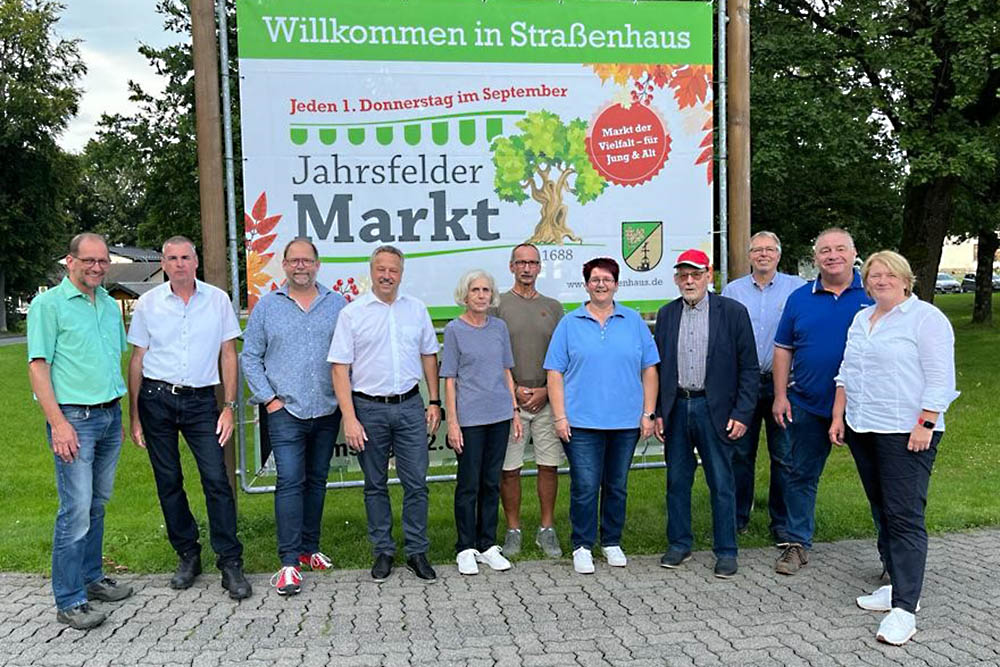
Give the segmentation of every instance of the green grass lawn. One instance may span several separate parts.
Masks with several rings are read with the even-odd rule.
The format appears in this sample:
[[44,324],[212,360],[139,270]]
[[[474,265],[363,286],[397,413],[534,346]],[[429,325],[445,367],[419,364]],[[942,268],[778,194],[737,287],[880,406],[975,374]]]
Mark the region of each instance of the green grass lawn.
[[[972,295],[943,295],[935,301],[951,318],[957,334],[958,387],[962,394],[947,415],[948,429],[940,448],[931,485],[927,519],[931,532],[954,531],[1000,523],[1000,327],[975,327],[969,324]],[[4,528],[0,542],[0,570],[48,573],[53,521],[57,505],[52,460],[45,440],[44,419],[32,398],[27,379],[24,344],[0,347],[0,377],[4,377],[4,400],[0,405],[3,451],[10,456],[0,470],[0,490]],[[167,540],[146,453],[127,441],[123,448],[113,497],[106,511],[105,557],[133,572],[164,572],[172,570],[176,561]],[[817,541],[874,536],[868,507],[847,448],[834,449],[821,482],[817,512]],[[368,567],[370,562],[361,489],[331,490],[327,496],[321,548],[341,567]],[[665,549],[665,472],[661,470],[634,471],[630,476],[630,499],[623,546],[627,553],[658,553]],[[238,498],[241,536],[248,570],[266,572],[277,568],[272,495],[241,493]],[[429,529],[433,562],[452,563],[455,535],[452,511],[452,483],[431,484]],[[748,534],[739,539],[743,547],[768,545],[766,501],[767,479],[766,456],[758,456],[757,503]],[[711,547],[711,524],[707,490],[702,479],[697,479],[693,503],[694,525],[698,550]],[[204,505],[193,461],[188,454],[184,462],[190,501],[202,525],[205,566],[215,560],[207,540]],[[541,558],[530,535],[538,521],[533,478],[524,478],[524,522],[526,533],[524,558]],[[564,549],[569,549],[568,478],[561,477],[557,523]],[[391,494],[397,516],[397,538],[401,490],[394,486]],[[995,295],[994,307],[1000,314],[1000,295]]]

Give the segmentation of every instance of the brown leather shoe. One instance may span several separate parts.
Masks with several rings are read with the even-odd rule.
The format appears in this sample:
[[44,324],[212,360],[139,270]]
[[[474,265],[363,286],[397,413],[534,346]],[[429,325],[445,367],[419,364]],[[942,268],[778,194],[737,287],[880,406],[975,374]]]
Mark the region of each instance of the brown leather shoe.
[[806,550],[798,543],[789,543],[784,549],[781,555],[776,561],[775,572],[787,575],[795,575],[808,561],[808,555]]

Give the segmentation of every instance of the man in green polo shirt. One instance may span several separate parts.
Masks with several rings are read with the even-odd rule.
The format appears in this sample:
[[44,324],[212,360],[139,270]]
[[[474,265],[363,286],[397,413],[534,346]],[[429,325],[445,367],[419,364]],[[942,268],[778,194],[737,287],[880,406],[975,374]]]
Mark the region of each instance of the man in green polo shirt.
[[121,356],[127,345],[119,306],[101,285],[110,262],[106,243],[100,235],[86,233],[74,236],[66,259],[67,275],[59,285],[35,297],[28,312],[28,362],[31,387],[47,421],[47,434],[54,456],[59,506],[54,529],[52,563],[52,586],[57,608],[57,620],[81,631],[98,626],[106,619],[106,614],[92,607],[90,601],[116,602],[130,596],[133,589],[104,576],[102,569],[102,549],[105,506],[111,494],[123,436],[119,400],[126,390],[121,371]]

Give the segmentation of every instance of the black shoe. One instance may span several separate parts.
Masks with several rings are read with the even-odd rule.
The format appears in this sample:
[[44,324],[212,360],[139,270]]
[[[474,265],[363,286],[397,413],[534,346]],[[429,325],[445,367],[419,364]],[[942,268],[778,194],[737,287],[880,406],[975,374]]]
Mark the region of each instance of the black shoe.
[[691,552],[671,549],[661,557],[660,562],[661,567],[672,569],[679,568],[680,566],[691,558]]
[[57,610],[57,621],[66,624],[75,629],[80,630],[88,630],[102,624],[106,619],[106,615],[92,608],[87,603],[65,610]]
[[180,560],[174,574],[169,583],[170,588],[177,590],[181,590],[189,588],[193,585],[195,578],[202,573],[200,552],[192,555],[181,556]]
[[252,587],[244,575],[241,561],[232,561],[221,566],[222,574],[222,587],[228,591],[230,599],[239,600],[247,598],[252,594]]
[[382,553],[377,556],[371,570],[371,576],[376,583],[381,583],[387,580],[393,568],[394,555]]
[[737,559],[734,557],[718,557],[714,570],[714,575],[718,578],[727,579],[733,577],[737,572]]
[[93,600],[98,600],[106,602],[115,602],[123,600],[129,597],[133,594],[133,590],[131,586],[125,585],[119,585],[115,580],[108,577],[103,578],[87,585],[86,590],[88,599]]
[[427,560],[426,555],[421,553],[408,557],[406,562],[408,569],[412,571],[417,577],[426,581],[436,581],[437,578],[436,573]]

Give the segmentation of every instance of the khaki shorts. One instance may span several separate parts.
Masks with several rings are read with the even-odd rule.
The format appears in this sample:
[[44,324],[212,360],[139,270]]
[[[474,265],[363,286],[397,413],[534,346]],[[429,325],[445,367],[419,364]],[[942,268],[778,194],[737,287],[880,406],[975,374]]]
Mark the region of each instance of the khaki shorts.
[[546,403],[544,407],[537,413],[531,413],[519,408],[519,413],[524,433],[520,442],[513,441],[513,429],[509,440],[503,465],[503,470],[507,471],[517,469],[523,466],[526,444],[530,438],[534,452],[534,459],[537,465],[558,467],[563,461],[564,453],[562,443],[555,431],[550,403]]

